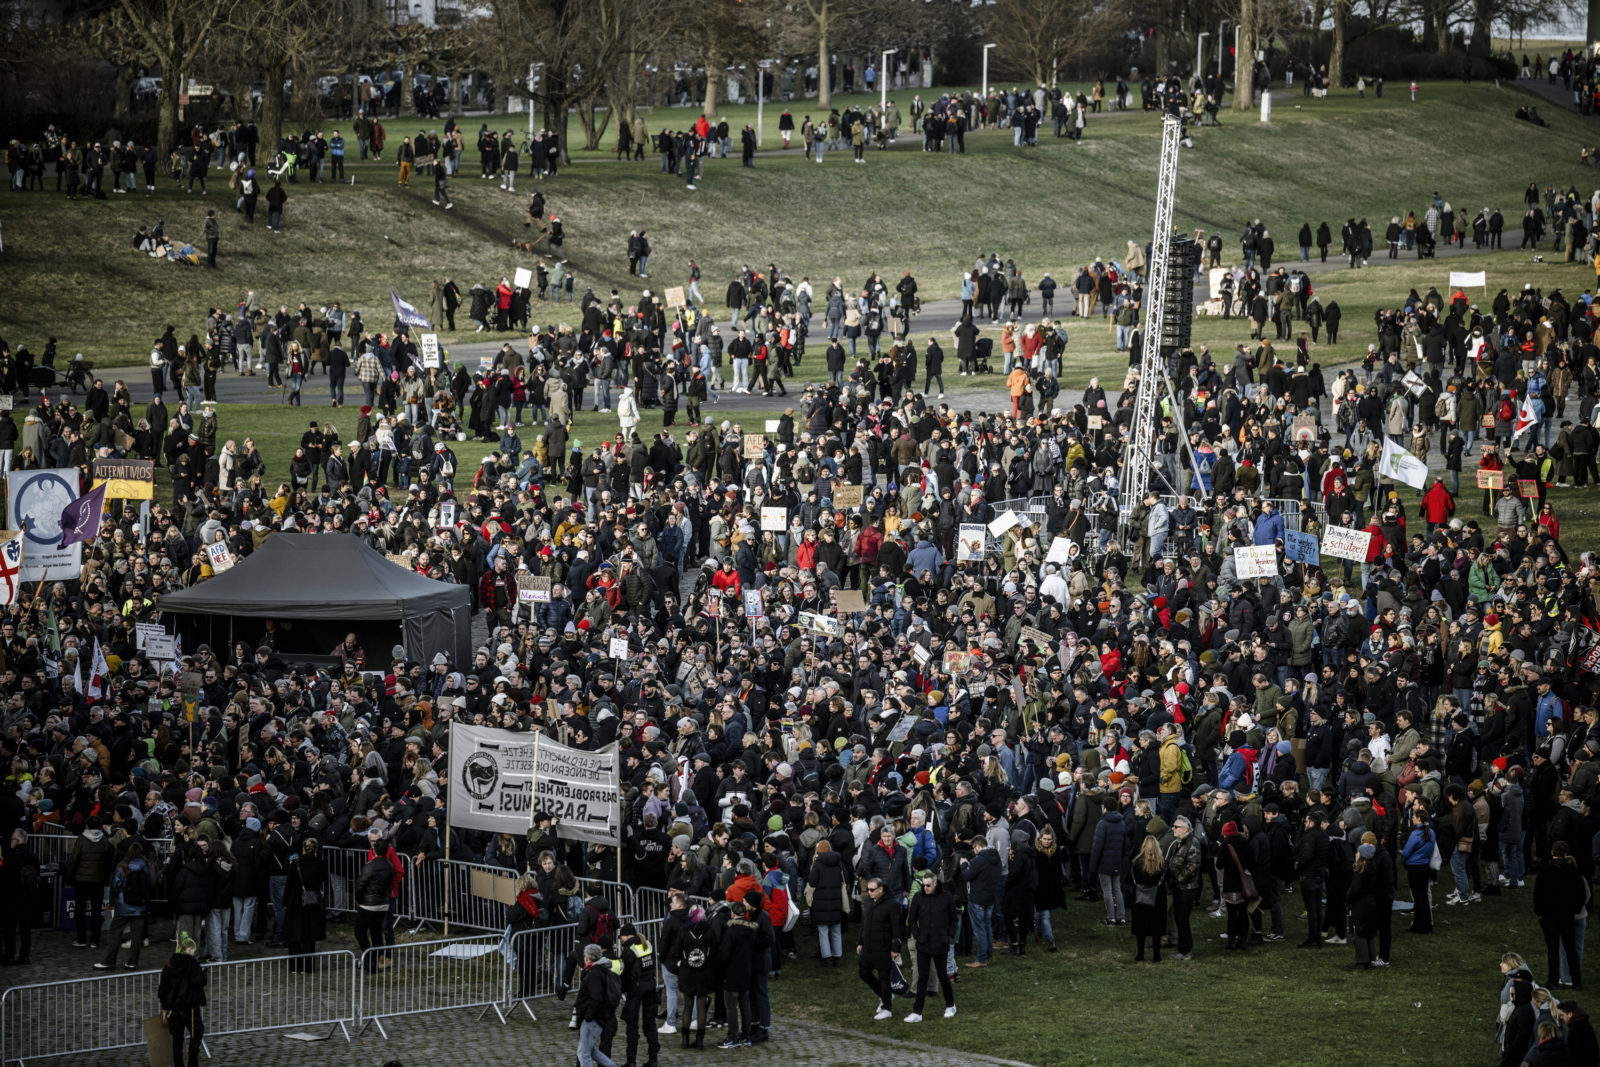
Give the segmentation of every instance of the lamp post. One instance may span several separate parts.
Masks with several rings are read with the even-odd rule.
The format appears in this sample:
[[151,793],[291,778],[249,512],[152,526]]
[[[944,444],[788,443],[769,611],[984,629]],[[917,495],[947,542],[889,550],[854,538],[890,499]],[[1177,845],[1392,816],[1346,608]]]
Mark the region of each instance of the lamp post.
[[1197,51],[1195,69],[1196,77],[1203,79],[1203,52],[1204,40],[1211,35],[1208,30],[1198,33],[1197,44]]
[[878,79],[880,87],[880,109],[886,111],[887,103],[887,89],[888,81],[886,75],[888,68],[888,58],[898,52],[897,48],[882,50]]
[[[536,107],[536,100],[537,88],[542,78],[543,62],[530,63],[527,86],[529,94],[527,104],[529,113],[527,142],[530,146],[535,135]],[[525,146],[524,152],[529,151]]]
[[1222,19],[1219,23],[1218,37],[1219,41],[1219,48],[1217,62],[1217,74],[1220,81],[1223,73],[1223,65],[1224,51],[1222,44],[1224,39],[1223,30],[1232,20],[1228,19]]
[[768,60],[757,61],[756,90],[758,110],[757,123],[757,142],[759,148],[763,140],[764,96],[764,81],[765,71],[772,61]]
[[983,45],[982,72],[982,100],[987,101],[988,77],[988,70],[989,50],[997,46],[994,42]]

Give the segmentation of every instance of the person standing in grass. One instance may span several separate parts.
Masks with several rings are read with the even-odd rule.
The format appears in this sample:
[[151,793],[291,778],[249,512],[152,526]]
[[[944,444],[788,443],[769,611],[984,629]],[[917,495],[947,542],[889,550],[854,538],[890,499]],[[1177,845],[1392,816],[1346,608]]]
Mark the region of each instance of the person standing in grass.
[[1153,962],[1161,963],[1161,942],[1165,932],[1166,904],[1166,865],[1160,849],[1157,836],[1153,833],[1146,836],[1132,864],[1132,880],[1134,891],[1132,914],[1132,931],[1136,940],[1137,949],[1135,961],[1145,960],[1145,943],[1147,939],[1151,942]]
[[908,932],[914,937],[917,948],[917,988],[912,1012],[903,1019],[907,1023],[921,1023],[930,977],[936,973],[945,1004],[944,1018],[952,1018],[956,1013],[956,1005],[949,967],[949,949],[960,928],[960,911],[951,892],[941,885],[937,872],[930,868],[921,873],[921,892],[912,899],[907,922]]
[[216,260],[220,239],[220,226],[216,218],[216,214],[214,208],[207,211],[204,227],[204,235],[207,247],[207,266],[214,269],[218,266]]

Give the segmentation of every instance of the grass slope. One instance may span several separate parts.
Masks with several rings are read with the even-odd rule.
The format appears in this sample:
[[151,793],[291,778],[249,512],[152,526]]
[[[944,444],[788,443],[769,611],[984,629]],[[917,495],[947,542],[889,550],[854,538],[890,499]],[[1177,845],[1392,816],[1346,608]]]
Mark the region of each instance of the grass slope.
[[[797,933],[802,959],[785,967],[783,980],[770,985],[775,1013],[1052,1067],[1105,1063],[1241,1065],[1271,1063],[1277,1067],[1324,1067],[1328,1064],[1465,1064],[1493,1062],[1499,956],[1506,950],[1520,950],[1541,972],[1543,956],[1527,890],[1466,909],[1435,907],[1436,933],[1422,938],[1402,932],[1409,916],[1396,912],[1391,969],[1347,973],[1354,951],[1349,946],[1310,951],[1293,947],[1305,934],[1298,894],[1284,896],[1287,941],[1273,946],[1255,946],[1243,957],[1225,952],[1219,937],[1225,922],[1195,911],[1195,960],[1133,963],[1134,941],[1127,928],[1103,928],[1101,904],[1073,902],[1053,915],[1060,952],[1050,956],[1032,944],[1022,960],[998,955],[994,967],[979,972],[962,967],[955,1019],[944,1020],[936,981],[921,1025],[900,1023],[913,1001],[897,997],[894,1020],[873,1023],[871,995],[853,972],[853,928],[845,937],[847,961],[840,970],[819,970],[809,929]],[[1433,893],[1440,900],[1447,890],[1442,882]]]
[[[820,166],[797,154],[760,156],[754,169],[712,160],[696,194],[659,172],[658,163],[579,162],[542,186],[569,233],[567,249],[580,286],[627,291],[625,249],[628,230],[646,226],[655,245],[653,287],[681,283],[690,256],[703,267],[705,295],[716,305],[732,269],[771,262],[818,282],[839,275],[856,284],[869,270],[914,270],[931,296],[954,296],[959,270],[981,250],[1015,258],[1031,278],[1046,269],[1060,279],[1094,255],[1120,256],[1128,239],[1147,239],[1153,207],[1159,128],[1153,115],[1093,116],[1082,146],[1043,136],[1039,149],[1013,149],[1007,132],[973,134],[965,156],[927,155],[905,138],[893,153],[869,153],[865,168],[834,152]],[[269,305],[342,301],[376,326],[389,320],[388,287],[425,307],[430,279],[495,280],[539,258],[512,250],[525,200],[473,176],[469,152],[451,213],[431,207],[431,182],[420,176],[407,191],[395,188],[393,166],[355,164],[356,187],[291,185],[282,237],[244,224],[215,171],[210,196],[186,195],[163,180],[153,201],[141,193],[73,204],[56,194],[13,194],[5,199],[8,273],[14,280],[5,320],[6,339],[39,348],[53,334],[64,352],[83,351],[104,366],[141,364],[151,340],[168,321],[187,334],[208,306],[231,306],[254,287]],[[1299,223],[1420,210],[1436,188],[1457,206],[1492,204],[1515,219],[1519,194],[1529,180],[1588,188],[1594,178],[1576,160],[1586,135],[1579,117],[1548,107],[1552,128],[1540,131],[1511,117],[1521,94],[1513,89],[1428,84],[1418,105],[1393,92],[1383,100],[1344,96],[1280,105],[1270,126],[1225,114],[1223,129],[1196,131],[1197,150],[1183,155],[1177,217],[1180,227],[1222,228],[1228,236],[1259,215],[1289,252]],[[136,226],[163,218],[172,237],[197,240],[207,206],[222,209],[221,271],[182,268],[141,258],[129,247]],[[390,128],[395,138],[424,123],[403,119]],[[778,107],[768,117],[768,144],[774,144]],[[729,111],[736,129],[751,108]]]

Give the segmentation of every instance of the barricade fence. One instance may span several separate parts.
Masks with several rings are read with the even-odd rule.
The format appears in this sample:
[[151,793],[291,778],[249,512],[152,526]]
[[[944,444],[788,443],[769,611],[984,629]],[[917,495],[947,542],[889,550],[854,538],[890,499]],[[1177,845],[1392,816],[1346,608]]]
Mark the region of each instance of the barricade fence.
[[[117,975],[11,987],[0,994],[0,1057],[7,1063],[141,1046],[146,1043],[142,1021],[159,1013],[159,970],[144,970]],[[207,1005],[203,1010],[207,1038],[298,1027],[325,1026],[351,1035],[347,1025],[356,1018],[356,955],[346,949],[303,956],[283,956],[205,964]]]
[[375,947],[364,950],[360,955],[357,998],[355,1012],[359,1033],[371,1025],[388,1038],[383,1019],[442,1011],[478,1008],[479,1019],[492,1010],[504,1023],[509,971],[501,949],[501,935],[483,936],[403,943],[390,947]]

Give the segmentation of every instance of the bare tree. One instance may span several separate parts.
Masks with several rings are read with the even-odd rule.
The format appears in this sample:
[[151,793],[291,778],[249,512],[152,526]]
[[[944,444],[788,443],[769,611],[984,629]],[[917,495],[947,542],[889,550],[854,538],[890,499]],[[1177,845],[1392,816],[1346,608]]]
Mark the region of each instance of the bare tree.
[[234,0],[117,0],[118,6],[127,18],[128,24],[144,43],[163,75],[163,90],[159,99],[157,149],[163,157],[171,151],[178,139],[179,97],[186,74],[206,45],[210,35],[224,19]]
[[985,10],[996,37],[1003,32],[1005,45],[995,51],[995,69],[998,77],[1028,80],[1037,85],[1054,84],[1058,70],[1073,67],[1096,50],[1106,37],[1124,28],[1130,9],[1122,5],[1085,0],[999,0]]

